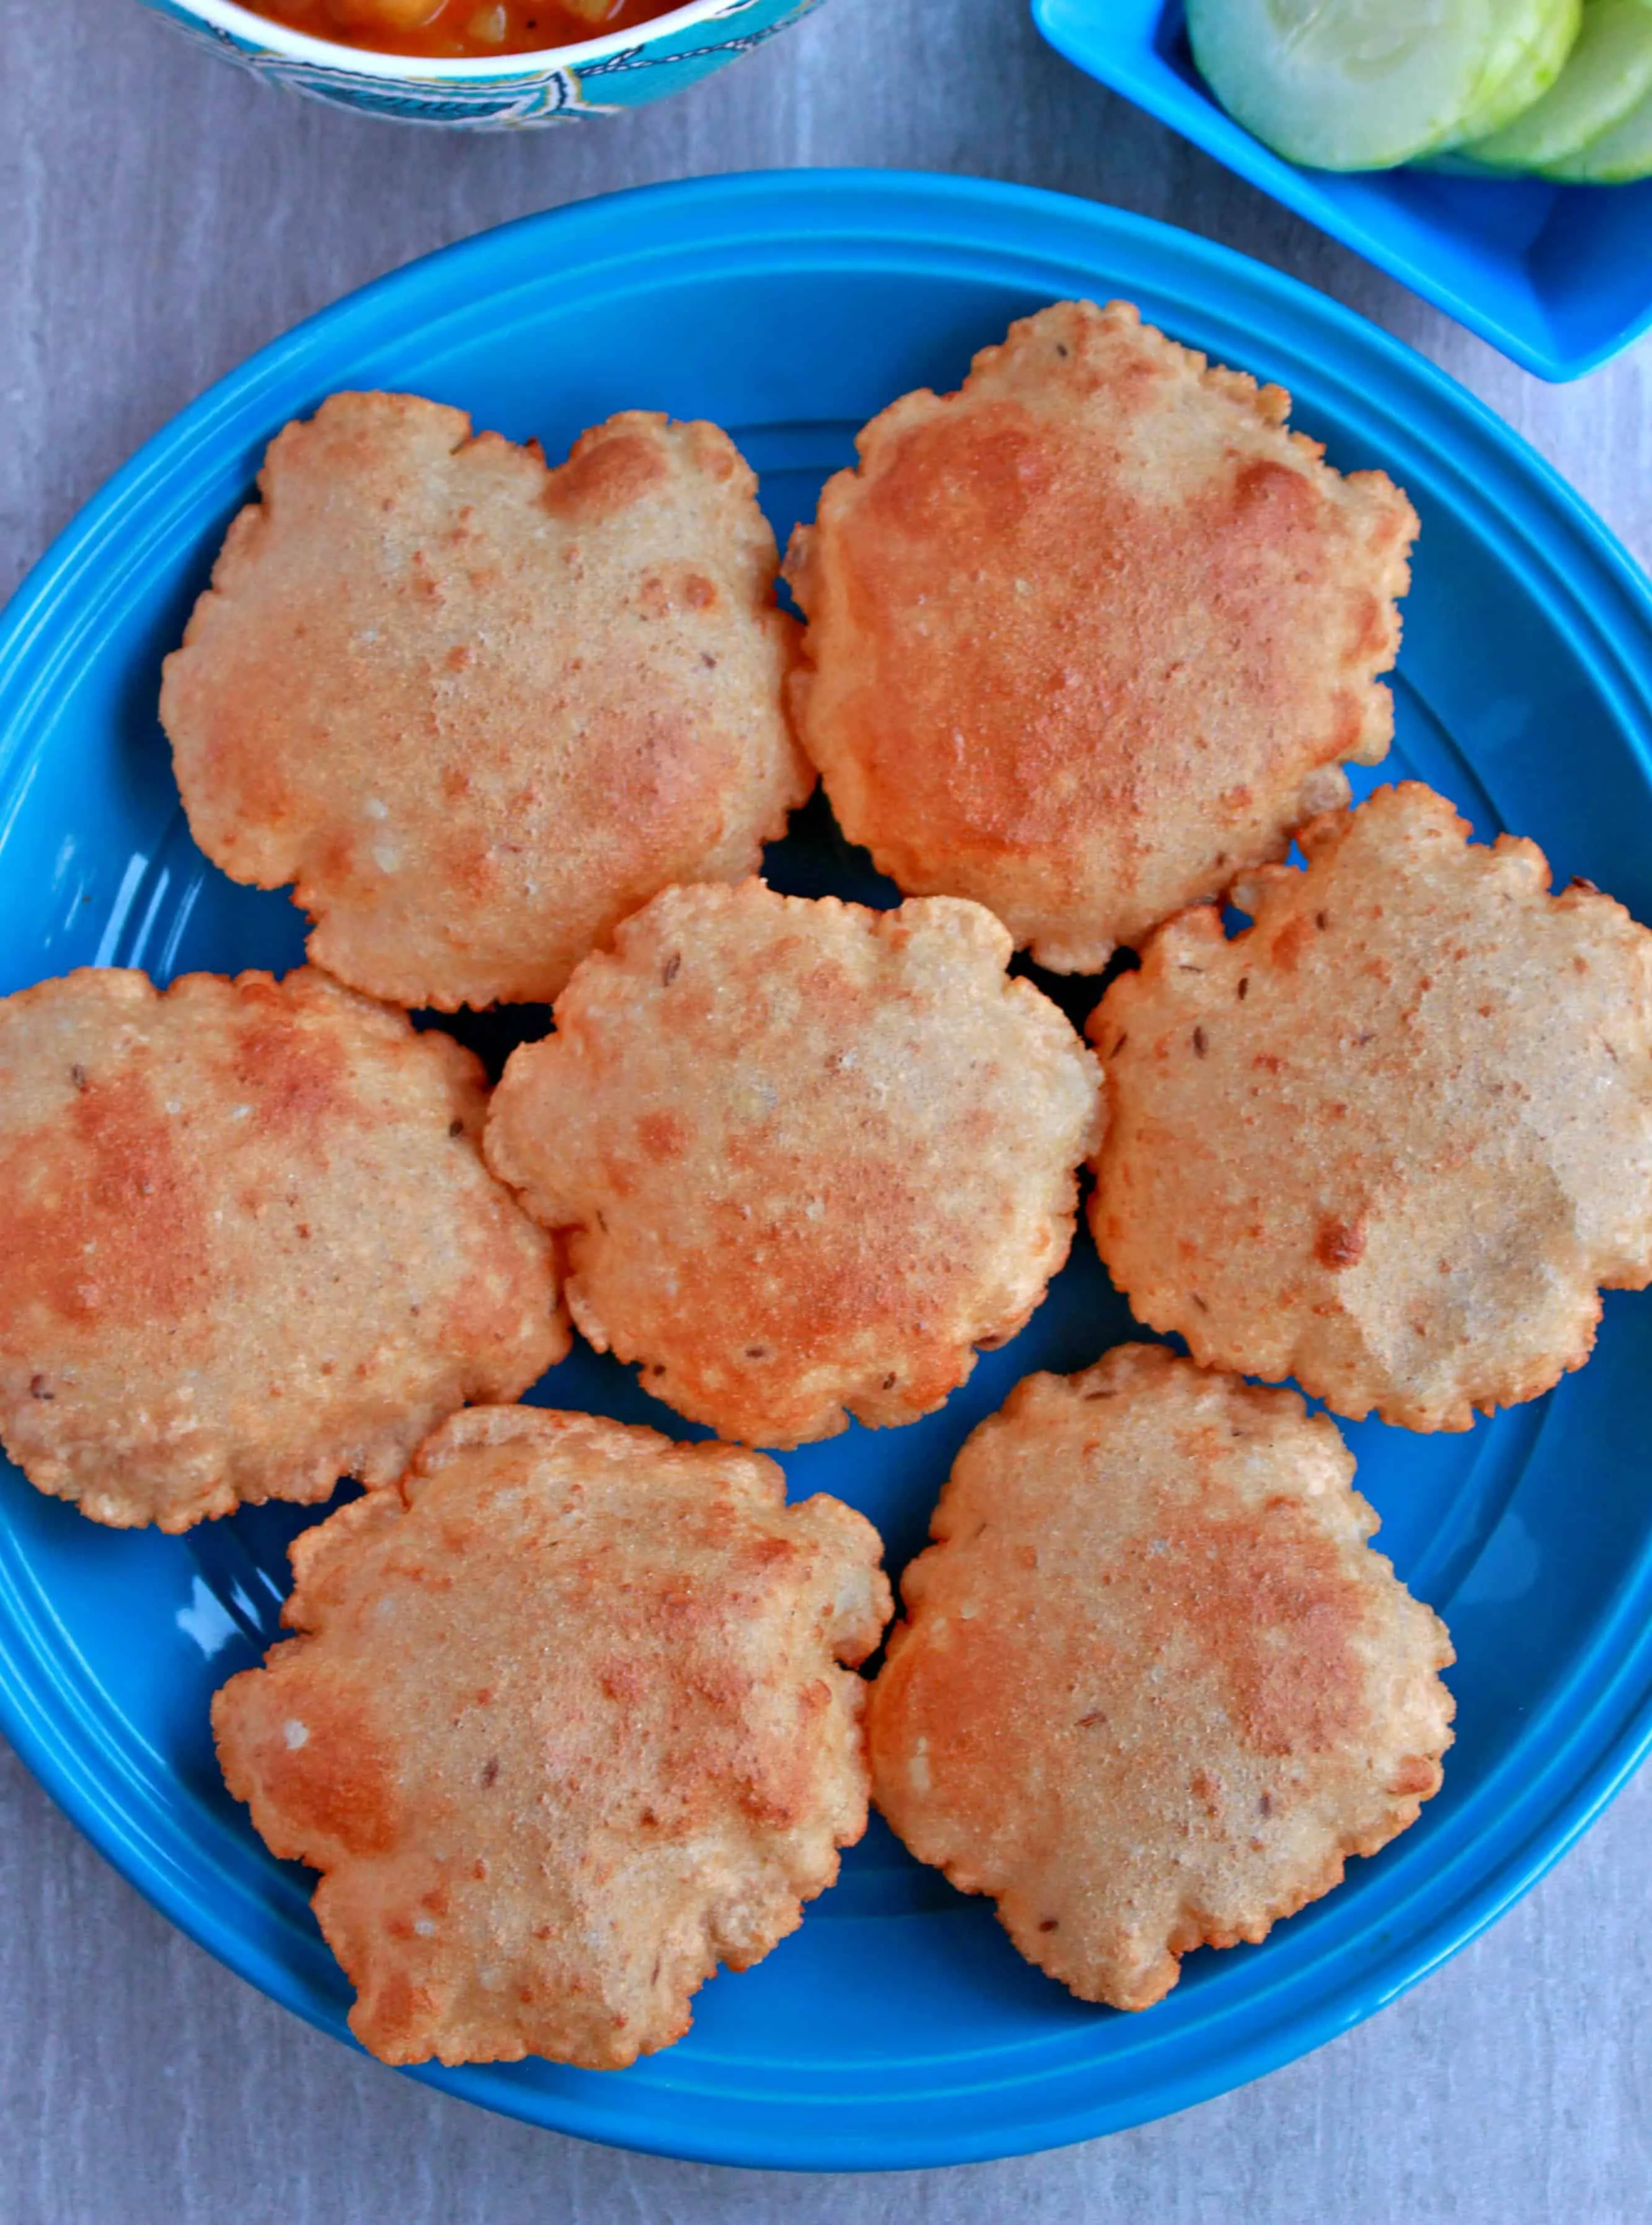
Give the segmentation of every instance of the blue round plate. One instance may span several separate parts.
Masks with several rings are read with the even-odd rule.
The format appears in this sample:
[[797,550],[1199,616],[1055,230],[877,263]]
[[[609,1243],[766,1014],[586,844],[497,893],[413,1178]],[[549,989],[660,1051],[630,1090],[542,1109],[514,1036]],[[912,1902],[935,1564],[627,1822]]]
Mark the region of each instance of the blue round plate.
[[[1010,320],[1058,296],[1125,295],[1175,336],[1293,390],[1296,419],[1343,468],[1381,465],[1407,487],[1424,520],[1397,682],[1396,770],[1427,778],[1491,835],[1506,823],[1652,917],[1652,599],[1625,555],[1549,471],[1463,391],[1402,345],[1289,280],[1190,236],[1104,208],[999,185],[883,174],[797,174],[726,179],[636,193],[529,220],[425,261],[327,312],[219,384],[139,454],[73,526],[20,593],[0,632],[0,991],[91,962],[225,970],[297,960],[303,924],[284,898],[231,886],[191,844],[155,713],[158,674],[272,434],[338,387],[410,388],[558,456],[581,428],[623,406],[715,419],[752,460],[782,541],[869,415],[914,385],[951,386]],[[1400,1574],[1448,1617],[1458,1647],[1459,1736],[1442,1792],[1414,1829],[1259,1947],[1190,1956],[1177,1992],[1142,2017],[1084,2006],[1019,1959],[991,1915],[910,1861],[877,1822],[801,1928],[754,1971],[708,1985],[686,2041],[623,2073],[586,2073],[539,2062],[411,2074],[517,2117],[612,2143],[744,2165],[866,2168],[963,2162],[1066,2143],[1180,2108],[1296,2057],[1380,2006],[1474,1935],[1540,1874],[1614,1791],[1652,1738],[1652,1467],[1643,1412],[1652,1368],[1652,1299],[1610,1296],[1595,1359],[1550,1397],[1455,1436],[1420,1437],[1368,1423],[1348,1432]],[[208,1693],[275,1634],[288,1537],[313,1514],[265,1507],[177,1538],[104,1531],[0,1474],[0,1724],[46,1784],[116,1865],[189,1934],[273,1997],[343,2038],[349,1991],[309,1916],[309,1873],[271,1860],[219,1783],[208,1735]],[[929,1421],[895,1433],[851,1433],[787,1459],[794,1491],[833,1490],[878,1522],[897,1569],[920,1544],[935,1493],[965,1434],[1032,1366],[1077,1367],[1128,1332],[1128,1316],[1084,1243],[1030,1327]],[[535,1394],[680,1428],[616,1365],[577,1353]],[[783,886],[862,891],[819,816],[770,860]]]

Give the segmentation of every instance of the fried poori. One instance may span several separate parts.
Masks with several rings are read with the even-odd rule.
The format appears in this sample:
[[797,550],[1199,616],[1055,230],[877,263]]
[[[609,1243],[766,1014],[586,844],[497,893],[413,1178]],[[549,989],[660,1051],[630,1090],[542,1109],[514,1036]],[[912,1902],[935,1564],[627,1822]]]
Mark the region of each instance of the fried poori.
[[1350,794],[1341,763],[1379,760],[1391,737],[1391,699],[1375,677],[1394,663],[1415,517],[1406,498],[1378,471],[1343,477],[1322,463],[1320,445],[1285,429],[1290,397],[1168,341],[1125,303],[1061,302],[1013,326],[1004,344],[982,351],[958,394],[908,393],[861,433],[859,466],[827,483],[814,524],[794,536],[786,571],[809,622],[793,698],[800,731],[844,831],[908,893],[964,895],[990,906],[1047,968],[1088,973],[1180,907],[1218,893],[1241,868],[1285,855],[1295,826]]
[[372,1486],[392,1483],[427,1432],[468,1399],[513,1399],[568,1347],[548,1242],[486,1171],[478,1152],[486,1094],[479,1063],[453,1042],[306,969],[286,977],[188,975],[159,994],[141,972],[86,969],[0,1000],[0,1437],[32,1482],[103,1523],[178,1530],[250,1501],[325,1499],[345,1474]]
[[472,432],[465,414],[406,395],[344,394],[280,434],[267,454],[256,501],[236,519],[179,651],[167,661],[161,706],[193,834],[232,878],[269,889],[295,881],[294,899],[313,919],[310,959],[360,990],[438,1010],[554,998],[574,966],[623,916],[671,882],[740,878],[813,784],[782,707],[796,627],[773,603],[776,553],[749,468],[716,428],[630,411],[585,434],[561,467],[548,471],[537,447]]
[[1090,1211],[1098,1250],[1141,1321],[1183,1335],[1198,1360],[1273,1380],[1289,1375],[1339,1413],[1424,1430],[1466,1429],[1482,1410],[1535,1398],[1588,1357],[1600,1312],[1599,1286],[1643,1288],[1652,1277],[1652,935],[1586,884],[1552,897],[1543,853],[1525,840],[1476,846],[1448,802],[1410,783],[1302,830],[1307,871],[1266,867],[1235,892],[1255,923],[1230,941],[1214,908],[1188,912],[1151,940],[1139,973],[1119,977],[1088,1024],[1109,1076],[1110,1121]]
[[1075,1218],[1077,1165],[1099,1138],[1099,1081],[1091,1056],[1060,1011],[1028,982],[1006,978],[1009,933],[978,905],[946,898],[908,903],[892,911],[780,896],[755,883],[668,891],[618,929],[613,951],[585,960],[556,1006],[554,1035],[515,1051],[492,1103],[484,1146],[491,1165],[565,1246],[567,1297],[577,1325],[597,1347],[642,1363],[644,1387],[683,1414],[747,1442],[788,1447],[841,1430],[849,1413],[876,1427],[904,1423],[934,1409],[972,1372],[975,1346],[1004,1341],[1025,1322],[1068,1252]]
[[747,1968],[801,1921],[801,1903],[826,1888],[868,1816],[863,1682],[848,1670],[876,1646],[891,1604],[876,1532],[859,1515],[824,1495],[787,1508],[782,1471],[763,1456],[717,1444],[685,1445],[597,1417],[494,1407],[455,1417],[425,1445],[400,1491],[361,1499],[297,1538],[287,1622],[300,1632],[217,1694],[212,1719],[226,1779],[273,1851],[323,1871],[314,1905],[322,1930],[358,1993],[350,2024],[361,2042],[385,2062],[513,2060],[530,2052],[595,2068],[623,2066],[687,2031],[689,1998],[719,1962]]
[[1020,1952],[1083,1998],[1133,2010],[1151,2006],[1177,1982],[1180,1956],[1196,1947],[1261,1941],[1274,1923],[1340,1883],[1348,1854],[1372,1854],[1410,1824],[1440,1784],[1453,1703],[1437,1672],[1454,1658],[1445,1627],[1366,1544],[1377,1518],[1350,1486],[1354,1465],[1333,1424],[1288,1391],[1259,1390],[1150,1346],[1117,1347],[1084,1374],[1030,1376],[965,1444],[935,1512],[932,1545],[904,1572],[903,1606],[868,1713],[875,1800],[910,1849],[965,1891],[990,1894]]

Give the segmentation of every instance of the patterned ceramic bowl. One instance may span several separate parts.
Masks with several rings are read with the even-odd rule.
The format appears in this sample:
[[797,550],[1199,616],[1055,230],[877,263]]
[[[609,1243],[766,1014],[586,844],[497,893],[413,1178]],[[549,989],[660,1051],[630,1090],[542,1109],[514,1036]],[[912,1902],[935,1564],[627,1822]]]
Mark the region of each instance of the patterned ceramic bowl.
[[641,26],[543,53],[459,61],[377,54],[313,38],[228,0],[145,0],[151,7],[222,55],[281,85],[347,107],[415,123],[478,129],[517,128],[620,112],[686,87],[770,38],[809,11],[819,0],[694,0]]

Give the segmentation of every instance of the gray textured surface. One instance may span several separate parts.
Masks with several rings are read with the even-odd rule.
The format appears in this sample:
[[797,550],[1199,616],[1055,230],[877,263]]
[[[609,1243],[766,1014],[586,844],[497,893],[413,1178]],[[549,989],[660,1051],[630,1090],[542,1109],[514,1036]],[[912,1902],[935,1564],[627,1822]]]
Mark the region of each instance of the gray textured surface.
[[[173,1932],[103,1864],[0,1748],[0,2218],[7,2225],[488,2225],[527,2219],[618,2225],[780,2220],[790,2225],[1013,2225],[1317,2221],[1630,2225],[1652,2210],[1652,1962],[1642,1918],[1652,1878],[1652,1780],[1638,1783],[1548,1880],[1485,1939],[1383,2016],[1267,2082],[1157,2127],[1037,2159],[905,2178],[783,2179],[630,2158],[492,2120],[345,2054],[251,1992]],[[1015,0],[835,0],[801,29],[691,95],[631,120],[504,140],[425,136],[285,100],[190,50],[128,0],[4,0],[0,8],[0,593],[114,467],[201,387],[295,319],[413,255],[506,218],[623,184],[752,165],[851,162],[977,172],[1066,189],[1168,218],[1282,266],[1369,313],[1448,365],[1552,457],[1643,558],[1652,555],[1652,358],[1644,349],[1577,387],[1548,390],[1082,79],[1040,47]]]

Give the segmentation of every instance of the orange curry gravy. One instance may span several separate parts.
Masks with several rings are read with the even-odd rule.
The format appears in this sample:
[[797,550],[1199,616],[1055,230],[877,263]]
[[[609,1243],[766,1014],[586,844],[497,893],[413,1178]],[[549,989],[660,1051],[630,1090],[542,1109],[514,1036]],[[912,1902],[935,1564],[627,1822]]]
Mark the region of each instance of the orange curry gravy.
[[541,50],[581,42],[648,21],[682,4],[682,0],[242,0],[256,12],[316,37],[378,52],[410,56],[472,59]]

